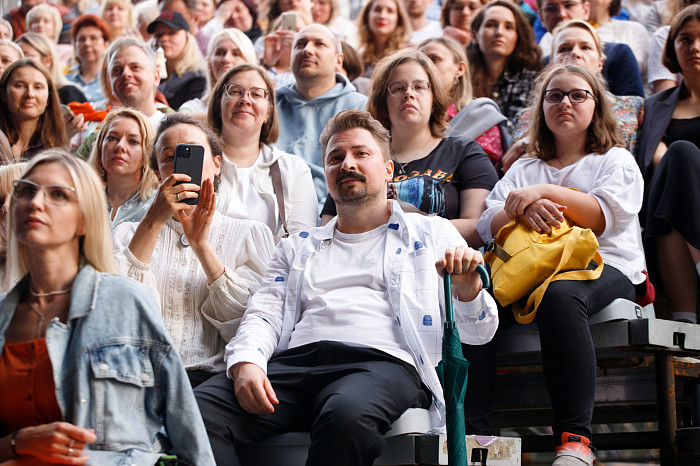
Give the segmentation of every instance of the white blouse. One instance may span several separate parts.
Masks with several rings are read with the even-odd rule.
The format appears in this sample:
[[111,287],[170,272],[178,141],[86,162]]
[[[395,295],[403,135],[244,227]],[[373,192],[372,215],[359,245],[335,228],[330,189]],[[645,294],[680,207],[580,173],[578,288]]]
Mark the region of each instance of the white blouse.
[[598,236],[599,251],[605,263],[614,267],[628,277],[633,284],[640,284],[646,279],[642,272],[646,267],[638,216],[643,200],[643,178],[634,157],[626,149],[614,147],[604,154],[590,154],[575,163],[560,170],[537,158],[527,157],[519,159],[495,186],[486,200],[487,209],[478,221],[477,230],[485,243],[489,243],[493,237],[491,233],[491,222],[495,214],[503,209],[507,197],[511,190],[537,184],[549,184],[572,188],[595,197],[602,209],[606,224],[604,232]]
[[206,275],[191,247],[184,246],[181,241],[183,230],[180,223],[171,218],[160,233],[150,264],[139,261],[128,248],[138,223],[121,223],[113,231],[118,271],[151,287],[159,299],[163,321],[178,351],[186,369],[220,373],[225,370],[223,356],[225,346],[235,334],[249,300],[259,286],[273,251],[273,240],[269,228],[260,223],[226,217],[217,212],[214,216],[210,230],[209,241],[217,256],[225,266],[225,272],[209,286]]

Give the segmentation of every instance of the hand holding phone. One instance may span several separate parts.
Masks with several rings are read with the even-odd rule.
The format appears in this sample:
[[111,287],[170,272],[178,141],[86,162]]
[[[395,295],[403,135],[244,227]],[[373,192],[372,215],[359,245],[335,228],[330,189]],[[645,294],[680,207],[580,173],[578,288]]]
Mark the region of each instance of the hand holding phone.
[[[200,145],[190,144],[178,144],[175,150],[174,173],[182,173],[188,175],[190,179],[189,183],[195,184],[201,187],[202,181],[202,173],[204,157],[204,147]],[[185,198],[179,201],[193,206],[198,204],[199,200],[199,192],[196,198]],[[183,184],[181,181],[174,184],[176,185]]]
[[286,30],[295,31],[296,33],[297,27],[297,13],[294,11],[289,11],[281,13],[281,20],[280,25],[282,29]]

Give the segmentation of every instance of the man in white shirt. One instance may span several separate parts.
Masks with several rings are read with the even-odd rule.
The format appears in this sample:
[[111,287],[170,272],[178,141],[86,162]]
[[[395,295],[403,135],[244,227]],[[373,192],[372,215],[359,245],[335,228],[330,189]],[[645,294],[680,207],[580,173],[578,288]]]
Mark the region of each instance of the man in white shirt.
[[426,39],[442,36],[442,27],[438,21],[428,19],[426,12],[433,2],[433,0],[403,0],[405,6],[408,13],[413,31],[411,36],[410,43],[416,45]]
[[440,274],[445,270],[453,274],[455,317],[463,343],[483,344],[491,340],[499,322],[494,300],[483,289],[475,269],[484,259],[467,244],[447,219],[404,213],[396,201],[387,201],[387,184],[393,174],[388,131],[365,111],[343,111],[330,120],[321,136],[324,169],[329,189],[337,204],[338,216],[327,225],[293,235],[280,243],[257,293],[252,297],[238,332],[225,349],[227,373],[215,376],[195,391],[218,464],[238,464],[236,450],[286,431],[310,430],[312,440],[307,465],[369,465],[382,453],[383,435],[405,410],[412,407],[429,408],[434,431],[445,428],[445,404],[435,367],[440,360],[444,295]]

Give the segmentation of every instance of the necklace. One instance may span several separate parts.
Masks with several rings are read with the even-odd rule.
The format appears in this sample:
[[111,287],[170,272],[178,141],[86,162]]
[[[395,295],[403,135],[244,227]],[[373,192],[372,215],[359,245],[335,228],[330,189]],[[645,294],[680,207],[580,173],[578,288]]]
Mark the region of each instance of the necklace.
[[43,293],[39,293],[34,291],[30,285],[29,289],[31,294],[35,297],[44,297],[56,295],[60,295],[65,294],[71,291],[73,286],[69,287],[69,288],[62,290],[51,291]]
[[36,339],[42,338],[41,337],[43,326],[44,319],[45,317],[45,313],[40,312],[38,308],[35,305],[35,304],[28,300],[28,303],[30,308],[33,312],[39,316],[39,319],[37,325]]
[[399,166],[399,173],[400,175],[404,175],[406,172],[405,173],[405,168],[408,163],[410,163],[410,161],[402,163],[397,161],[396,162]]

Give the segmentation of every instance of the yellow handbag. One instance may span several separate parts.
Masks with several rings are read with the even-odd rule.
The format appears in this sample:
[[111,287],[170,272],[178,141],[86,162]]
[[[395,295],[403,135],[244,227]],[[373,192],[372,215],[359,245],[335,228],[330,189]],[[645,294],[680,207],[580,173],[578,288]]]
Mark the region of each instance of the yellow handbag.
[[[516,321],[525,324],[532,322],[536,314],[537,309],[550,283],[557,280],[588,280],[597,279],[602,272],[603,260],[597,250],[599,245],[596,237],[592,230],[574,225],[566,218],[559,228],[553,228],[550,235],[537,233],[523,221],[512,221],[500,229],[496,237],[486,251],[485,260],[490,264],[494,295],[502,306],[512,305]],[[523,309],[516,301],[528,296],[527,304]],[[598,266],[593,270],[585,270],[592,260]]]

